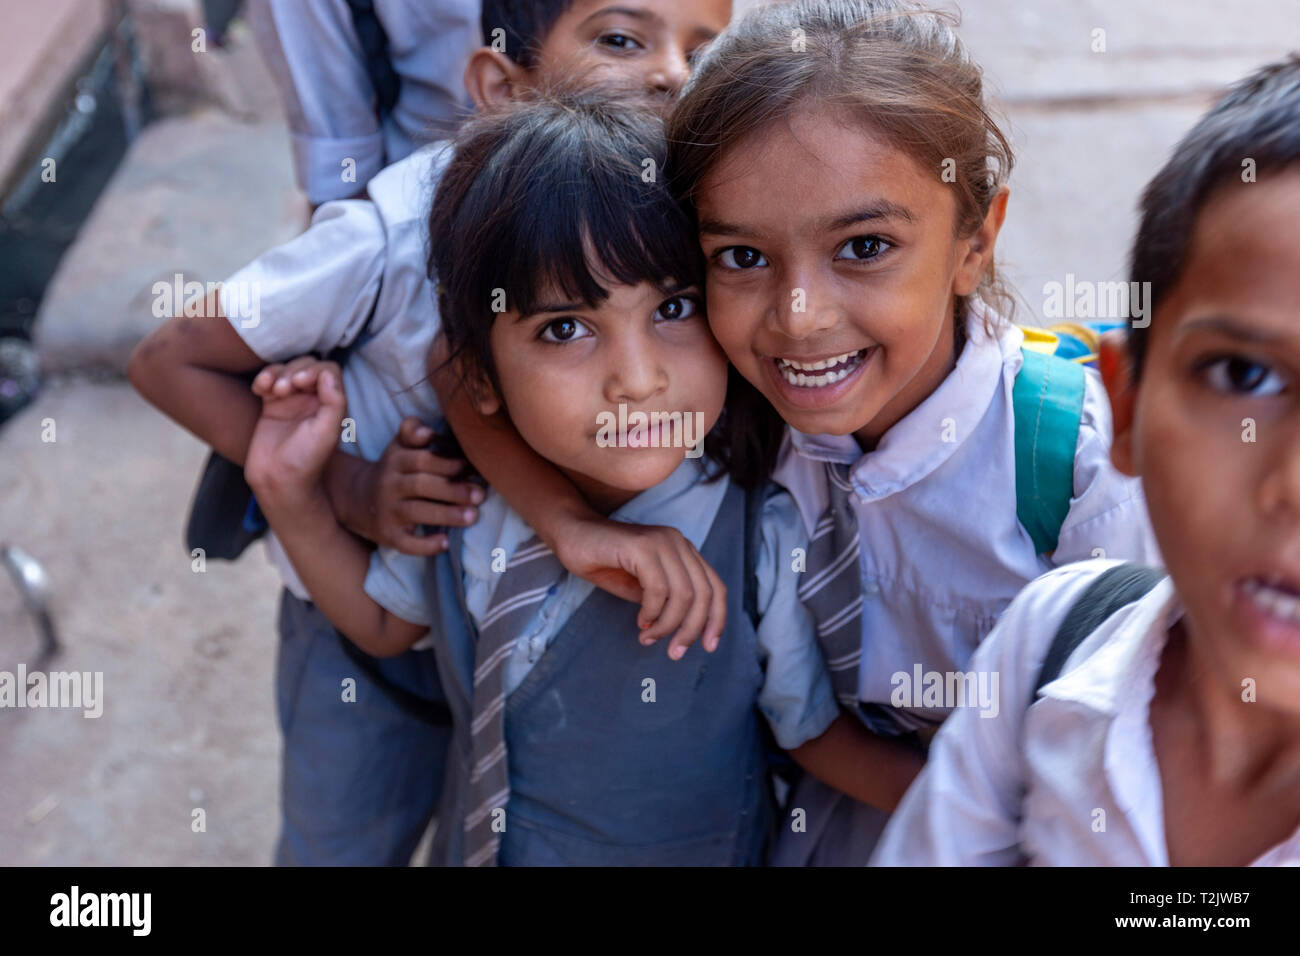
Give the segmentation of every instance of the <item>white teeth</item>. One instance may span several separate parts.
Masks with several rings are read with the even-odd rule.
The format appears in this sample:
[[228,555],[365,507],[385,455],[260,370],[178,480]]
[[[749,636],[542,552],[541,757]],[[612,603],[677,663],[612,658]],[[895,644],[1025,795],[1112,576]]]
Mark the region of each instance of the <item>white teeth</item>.
[[779,359],[780,363],[784,366],[806,372],[811,371],[819,371],[846,362],[860,354],[861,350],[810,363],[803,363],[788,359]]
[[[1257,580],[1249,580],[1243,586],[1243,590],[1260,609],[1273,616],[1294,622],[1300,623],[1300,598]],[[1268,581],[1273,582],[1281,580],[1276,576],[1271,576]]]
[[778,369],[787,382],[798,387],[821,387],[838,382],[852,373],[853,369],[848,368],[816,375],[809,375],[799,372],[795,372],[792,368],[782,367]]

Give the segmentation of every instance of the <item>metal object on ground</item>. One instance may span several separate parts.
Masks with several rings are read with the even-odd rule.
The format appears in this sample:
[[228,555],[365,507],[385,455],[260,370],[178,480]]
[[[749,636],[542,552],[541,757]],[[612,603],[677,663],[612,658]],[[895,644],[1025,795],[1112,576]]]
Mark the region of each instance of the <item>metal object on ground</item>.
[[0,545],[0,561],[7,569],[23,599],[24,606],[35,622],[42,641],[42,647],[37,660],[43,660],[54,655],[59,649],[56,631],[49,605],[52,591],[48,576],[41,565],[30,555],[15,545]]

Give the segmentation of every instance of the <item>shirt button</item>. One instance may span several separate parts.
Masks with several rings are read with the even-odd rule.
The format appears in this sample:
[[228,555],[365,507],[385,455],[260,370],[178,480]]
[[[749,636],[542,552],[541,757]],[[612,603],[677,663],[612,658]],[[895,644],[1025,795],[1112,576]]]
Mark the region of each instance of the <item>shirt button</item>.
[[865,580],[863,590],[864,596],[871,597],[877,596],[880,592],[880,588],[877,582],[873,580]]

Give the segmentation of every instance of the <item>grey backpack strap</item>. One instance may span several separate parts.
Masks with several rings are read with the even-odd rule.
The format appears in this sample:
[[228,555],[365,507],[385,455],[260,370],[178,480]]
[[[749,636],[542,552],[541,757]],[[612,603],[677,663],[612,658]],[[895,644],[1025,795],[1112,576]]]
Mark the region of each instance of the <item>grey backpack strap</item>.
[[1066,615],[1053,639],[1043,663],[1029,702],[1033,704],[1043,687],[1060,676],[1065,663],[1078,646],[1107,619],[1121,608],[1145,596],[1164,576],[1163,571],[1135,563],[1126,563],[1111,568],[1099,575],[1085,590]]

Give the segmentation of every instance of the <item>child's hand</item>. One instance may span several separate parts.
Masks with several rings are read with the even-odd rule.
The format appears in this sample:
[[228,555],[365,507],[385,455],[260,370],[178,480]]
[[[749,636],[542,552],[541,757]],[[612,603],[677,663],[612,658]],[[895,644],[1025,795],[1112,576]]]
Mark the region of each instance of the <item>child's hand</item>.
[[366,493],[374,519],[375,543],[415,556],[432,556],[446,549],[447,541],[444,535],[416,536],[417,526],[468,526],[478,519],[476,506],[484,500],[484,491],[475,484],[452,480],[467,466],[463,460],[442,458],[427,449],[435,434],[416,417],[408,417],[402,423],[398,434],[384,451]]
[[715,651],[726,623],[726,586],[694,547],[677,529],[598,520],[575,519],[557,539],[555,552],[563,567],[614,595],[641,605],[638,621],[640,643],[649,645],[671,634],[668,650],[669,657],[679,660],[702,635],[705,651]]
[[339,442],[342,422],[346,414],[346,402],[340,370],[336,364],[305,356],[284,365],[270,365],[255,377],[251,390],[263,400],[262,413],[253,433],[245,464],[245,476],[263,508],[294,505],[304,501],[313,490],[322,489],[324,469]]

